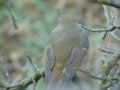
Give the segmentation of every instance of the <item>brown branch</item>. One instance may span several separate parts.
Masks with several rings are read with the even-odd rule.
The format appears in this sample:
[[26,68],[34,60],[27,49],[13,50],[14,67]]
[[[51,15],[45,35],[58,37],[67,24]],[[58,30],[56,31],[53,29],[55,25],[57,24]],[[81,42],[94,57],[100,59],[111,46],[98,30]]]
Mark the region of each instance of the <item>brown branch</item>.
[[120,59],[120,51],[115,53],[114,53],[113,57],[108,61],[110,62],[108,62],[102,67],[103,73],[105,73],[106,76],[108,76],[110,72],[111,69],[116,65],[117,65],[117,64]]
[[18,84],[14,85],[10,85],[5,88],[8,90],[15,88],[17,90],[21,90],[23,88],[27,88],[30,84],[34,83],[33,80],[37,82],[38,82],[38,80],[42,77],[44,77],[44,71],[42,70],[38,71],[36,71],[38,72],[34,74],[34,76],[28,79],[23,80],[23,81]]
[[118,8],[120,8],[120,1],[118,0],[90,0],[93,2],[106,5]]
[[116,65],[117,65],[117,64],[120,59],[120,51],[113,53],[113,55],[110,60],[106,63],[104,65],[102,68],[102,76],[101,77],[90,72],[81,68],[79,70],[90,77],[97,80],[101,80],[101,82],[99,86],[98,90],[107,90],[107,88],[108,88],[115,84],[116,82],[116,81],[120,80],[120,77],[118,76],[113,77],[109,77],[110,72],[112,68]]
[[109,28],[105,29],[107,28],[96,29],[92,29],[87,27],[88,26],[82,25],[83,28],[88,31],[93,32],[100,32],[98,33],[105,32],[111,32],[115,30],[116,29],[120,29],[120,26],[114,26],[114,25]]
[[[120,57],[120,50],[117,52],[115,52],[109,61],[103,65],[102,70],[102,74],[106,76],[107,77],[109,77],[110,72],[112,68],[116,65],[117,65],[118,61],[119,63]],[[103,88],[106,88],[107,86],[107,88],[113,85],[113,84],[110,83],[108,86],[108,83],[105,81],[103,81],[101,82],[99,88],[100,86],[99,90],[103,90]],[[110,76],[110,78],[111,78],[111,77]]]
[[120,29],[120,26],[116,26],[112,24],[111,24],[110,28],[107,28],[95,29],[90,28],[84,25],[82,25],[82,28],[90,32],[97,32],[102,33],[100,32],[105,32],[104,36],[101,38],[104,40],[108,32],[111,32],[117,29]]
[[102,52],[109,54],[114,54],[114,52],[109,50],[104,49],[99,47],[98,50],[100,50]]

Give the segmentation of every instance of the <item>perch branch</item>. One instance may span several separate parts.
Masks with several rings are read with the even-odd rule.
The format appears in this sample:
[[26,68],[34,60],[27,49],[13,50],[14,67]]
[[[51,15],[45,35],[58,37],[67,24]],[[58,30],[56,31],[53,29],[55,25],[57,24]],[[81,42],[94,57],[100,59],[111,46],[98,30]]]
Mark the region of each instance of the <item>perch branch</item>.
[[34,74],[34,76],[28,79],[26,79],[22,81],[18,84],[14,85],[10,85],[5,88],[8,90],[9,90],[13,88],[15,88],[17,90],[21,90],[23,88],[27,88],[30,84],[34,83],[33,80],[37,82],[41,77],[44,77],[44,71],[42,70],[38,71],[36,71],[38,72]]
[[115,30],[116,29],[120,29],[120,26],[114,26],[114,25],[109,28],[105,29],[107,28],[96,29],[92,29],[87,27],[88,26],[82,25],[83,28],[88,31],[93,32],[100,32],[98,33],[105,32],[111,32]]

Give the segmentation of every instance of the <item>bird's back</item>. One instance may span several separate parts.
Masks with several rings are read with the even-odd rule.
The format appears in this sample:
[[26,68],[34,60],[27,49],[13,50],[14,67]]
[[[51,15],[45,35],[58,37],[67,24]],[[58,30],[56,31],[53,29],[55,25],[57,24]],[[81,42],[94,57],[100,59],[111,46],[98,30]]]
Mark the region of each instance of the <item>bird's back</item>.
[[55,57],[57,61],[57,62],[64,63],[66,62],[70,55],[72,50],[74,47],[78,47],[79,49],[83,48],[87,48],[88,46],[84,46],[86,45],[83,43],[87,43],[85,44],[87,45],[88,42],[83,39],[88,39],[86,32],[77,25],[78,24],[72,23],[74,24],[69,25],[71,24],[67,24],[59,25],[53,30],[51,35],[49,41],[53,49],[55,56]]

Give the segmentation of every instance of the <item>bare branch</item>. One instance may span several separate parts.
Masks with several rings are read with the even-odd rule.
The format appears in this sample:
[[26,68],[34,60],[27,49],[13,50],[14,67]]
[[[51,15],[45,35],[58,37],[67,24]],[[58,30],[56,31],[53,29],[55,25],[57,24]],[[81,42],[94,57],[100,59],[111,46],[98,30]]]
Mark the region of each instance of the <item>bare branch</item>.
[[33,68],[34,68],[35,72],[37,72],[37,69],[30,56],[27,52],[26,55],[26,56]]
[[117,76],[113,77],[109,77],[110,70],[117,64],[120,59],[120,51],[117,52],[115,52],[111,58],[107,63],[105,63],[102,69],[102,76],[101,77],[92,73],[91,73],[88,71],[81,68],[79,70],[92,78],[97,80],[101,80],[100,87],[99,85],[99,90],[108,90],[106,89],[112,86],[117,82],[114,82],[120,80],[120,77]]
[[99,47],[98,49],[102,52],[110,54],[114,54],[114,52],[109,50],[104,49]]
[[14,85],[10,85],[5,88],[8,90],[14,88],[17,90],[21,90],[23,88],[27,88],[30,84],[34,83],[33,80],[33,78],[35,82],[36,80],[36,82],[42,77],[44,77],[44,71],[42,70],[38,71],[36,71],[38,72],[34,74],[34,76],[28,79],[23,80],[23,81],[18,84]]
[[107,28],[95,29],[93,29],[89,28],[84,25],[82,25],[83,28],[88,31],[93,32],[100,32],[98,33],[105,32],[111,32],[115,30],[116,29],[120,29],[120,26],[114,26],[114,25],[109,28],[105,29]]
[[13,25],[15,29],[18,29],[17,20],[17,18],[12,9],[12,4],[11,6],[10,0],[6,0],[7,6],[7,8],[11,16],[13,23]]
[[0,60],[3,66],[5,73],[6,78],[10,81],[10,76],[5,62],[3,59],[2,55],[0,55]]
[[98,75],[93,74],[88,71],[81,68],[79,70],[90,77],[94,79],[100,80],[102,81],[113,82],[111,81],[107,78],[98,76]]
[[90,0],[93,2],[106,5],[118,8],[120,8],[120,0]]
[[117,65],[117,64],[120,59],[120,50],[119,52],[115,52],[113,55],[113,57],[108,61],[110,62],[108,62],[104,65],[102,69],[103,70],[103,74],[104,72],[106,76],[108,76],[110,72],[111,69],[116,65]]
[[[109,61],[107,63],[106,62],[102,68],[102,74],[108,77],[109,77],[110,72],[112,68],[116,65],[117,65],[117,64],[120,59],[120,51],[116,52],[115,52]],[[110,83],[108,86],[106,81],[102,81],[100,84],[100,86],[99,90],[103,90],[103,88],[107,88],[113,85],[113,84]]]

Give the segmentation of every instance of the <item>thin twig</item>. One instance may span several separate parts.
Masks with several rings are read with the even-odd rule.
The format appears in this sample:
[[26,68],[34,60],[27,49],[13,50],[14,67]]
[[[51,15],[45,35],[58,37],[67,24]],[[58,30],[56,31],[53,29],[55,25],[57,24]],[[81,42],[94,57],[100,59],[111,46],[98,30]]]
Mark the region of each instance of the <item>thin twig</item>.
[[79,70],[90,77],[94,79],[103,81],[112,82],[110,79],[103,77],[101,77],[97,75],[91,73],[87,70],[85,70],[81,68]]
[[0,55],[0,60],[4,69],[5,73],[5,75],[10,82],[10,75],[7,68],[5,61],[3,59],[2,55]]
[[[103,74],[108,77],[109,77],[110,72],[112,68],[116,65],[117,65],[117,64],[120,59],[120,51],[116,52],[115,52],[109,61],[103,65],[102,70],[102,74]],[[103,88],[107,88],[113,86],[111,85],[115,85],[111,83],[108,85],[106,85],[106,81],[102,81],[100,84],[99,90],[103,90]]]
[[18,29],[17,20],[17,18],[12,9],[12,6],[10,0],[6,0],[7,4],[7,8],[11,16],[13,23],[14,28],[17,29]]
[[33,68],[34,68],[35,72],[37,72],[37,69],[31,58],[29,54],[27,52],[26,56]]
[[105,36],[106,37],[108,32],[106,31],[103,37],[101,38],[104,40],[105,40]]
[[93,2],[106,5],[118,8],[120,8],[120,1],[118,0],[90,0]]
[[104,49],[99,47],[98,49],[102,52],[110,54],[114,54],[114,52],[109,50]]
[[[101,87],[102,89],[99,90],[106,90],[108,88],[112,86],[116,83],[116,81],[120,80],[120,77],[117,76],[116,77],[110,77],[109,79],[108,77],[104,76],[103,74],[102,76],[99,76],[90,72],[87,70],[81,68],[79,70],[88,76],[91,77],[92,79],[100,80],[100,81],[108,82],[110,84],[104,87]],[[104,88],[104,89],[103,88]],[[106,88],[106,89],[105,88]]]
[[44,77],[44,71],[42,70],[38,71],[37,70],[37,74],[36,72],[33,77],[26,79],[19,83],[15,85],[10,85],[5,88],[8,90],[14,88],[16,88],[16,90],[21,90],[23,88],[27,88],[30,84],[34,83],[33,80],[33,79],[37,82],[40,78]]
[[117,65],[117,64],[120,59],[120,50],[119,52],[115,52],[109,61],[110,62],[108,62],[102,67],[103,71],[103,74],[104,72],[106,76],[108,76],[110,72],[111,69],[116,65]]
[[120,29],[120,26],[114,26],[114,25],[110,28],[104,29],[106,28],[97,29],[93,29],[86,27],[88,26],[82,25],[83,28],[88,31],[93,32],[100,32],[98,33],[105,32],[111,32],[115,30],[116,29]]

